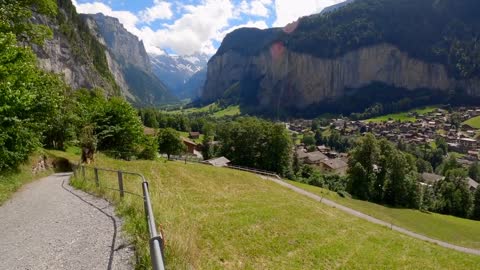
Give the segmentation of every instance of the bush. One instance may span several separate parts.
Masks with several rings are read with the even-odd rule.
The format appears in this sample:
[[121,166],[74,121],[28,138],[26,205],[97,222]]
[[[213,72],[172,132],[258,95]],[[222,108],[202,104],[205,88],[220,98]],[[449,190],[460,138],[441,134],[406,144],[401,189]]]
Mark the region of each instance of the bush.
[[139,157],[140,159],[149,160],[154,160],[157,158],[158,154],[158,147],[157,138],[155,137],[145,137],[144,139],[143,146],[143,150],[140,152]]

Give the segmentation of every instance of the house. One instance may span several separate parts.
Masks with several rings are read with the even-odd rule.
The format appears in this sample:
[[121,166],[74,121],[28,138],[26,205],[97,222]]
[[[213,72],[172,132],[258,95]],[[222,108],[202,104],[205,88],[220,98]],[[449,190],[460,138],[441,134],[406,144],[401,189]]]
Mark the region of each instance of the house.
[[478,188],[479,184],[480,183],[478,183],[474,180],[472,178],[468,177],[467,180],[469,188],[471,191],[475,191]]
[[222,157],[212,159],[204,161],[204,163],[209,164],[216,167],[227,167],[231,161],[226,158],[222,156]]
[[428,185],[432,185],[441,180],[445,179],[445,177],[443,176],[431,173],[422,173],[421,178],[422,178],[422,182]]
[[200,137],[200,132],[190,132],[189,134],[189,138],[192,139],[199,139]]
[[185,138],[182,138],[182,140],[184,144],[187,148],[187,153],[194,154],[195,154],[195,151],[197,147],[197,144],[194,142]]
[[347,174],[348,165],[346,162],[339,158],[335,158],[337,159],[332,159],[322,160],[321,163],[321,167],[324,172],[336,174],[343,176]]
[[302,161],[306,161],[305,160],[308,156],[308,155],[305,149],[304,148],[300,148],[296,150],[296,153],[298,160]]
[[315,165],[320,165],[321,161],[322,161],[329,158],[328,157],[322,153],[318,151],[314,151],[316,152],[307,153],[307,159],[306,157],[305,162],[306,164]]

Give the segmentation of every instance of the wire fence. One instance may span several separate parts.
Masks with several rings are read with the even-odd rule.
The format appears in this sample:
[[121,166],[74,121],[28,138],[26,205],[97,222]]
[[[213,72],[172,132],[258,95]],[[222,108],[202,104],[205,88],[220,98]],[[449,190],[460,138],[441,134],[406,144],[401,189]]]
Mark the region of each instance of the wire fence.
[[[84,180],[93,179],[95,183],[96,188],[101,189],[106,189],[114,191],[118,191],[118,194],[122,200],[126,194],[142,197],[144,204],[144,208],[148,226],[149,234],[149,243],[152,267],[155,270],[165,270],[163,253],[164,243],[163,235],[158,233],[151,203],[148,181],[146,179],[143,175],[139,173],[101,168],[82,165],[72,167],[76,177]],[[126,181],[135,181],[139,181],[138,185],[129,185],[129,187],[135,186],[139,187],[138,190],[127,190],[125,185]],[[107,177],[107,174],[115,174],[117,179],[116,185],[112,186],[110,181],[106,181]]]

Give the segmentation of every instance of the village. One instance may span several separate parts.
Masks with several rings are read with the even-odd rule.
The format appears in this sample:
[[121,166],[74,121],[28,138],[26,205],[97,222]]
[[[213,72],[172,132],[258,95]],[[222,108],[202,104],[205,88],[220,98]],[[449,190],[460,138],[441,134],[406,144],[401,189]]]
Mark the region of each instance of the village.
[[[436,108],[425,114],[419,114],[411,111],[407,116],[413,121],[404,121],[389,119],[382,121],[373,121],[369,120],[353,121],[347,118],[339,118],[330,120],[327,125],[320,127],[321,130],[335,129],[345,137],[353,139],[370,132],[378,138],[384,138],[396,144],[400,142],[417,145],[433,145],[438,138],[442,138],[447,142],[449,153],[455,153],[458,163],[466,167],[479,160],[480,145],[478,141],[478,129],[469,125],[464,121],[480,116],[480,107],[472,108],[460,107],[450,111],[442,108]],[[318,145],[313,149],[307,149],[306,145],[300,142],[295,145],[295,155],[301,163],[313,166],[326,173],[345,175],[348,167],[348,154],[338,152],[324,145]],[[313,120],[297,119],[285,124],[292,134],[304,136],[313,134],[312,128]],[[444,178],[440,175],[425,173],[422,176],[423,183],[429,185]],[[468,179],[470,188],[474,189],[479,185],[474,180]],[[457,127],[453,122],[457,121]]]

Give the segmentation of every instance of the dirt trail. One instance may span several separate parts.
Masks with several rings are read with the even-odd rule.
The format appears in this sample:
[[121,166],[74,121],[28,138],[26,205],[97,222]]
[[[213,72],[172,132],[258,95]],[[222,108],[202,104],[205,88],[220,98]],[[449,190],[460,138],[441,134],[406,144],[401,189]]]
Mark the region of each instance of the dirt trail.
[[0,269],[123,269],[133,269],[133,250],[121,236],[121,229],[122,221],[114,215],[114,209],[108,202],[72,188],[68,183],[71,174],[56,174],[25,186],[0,208]]

